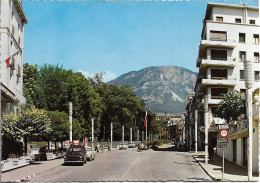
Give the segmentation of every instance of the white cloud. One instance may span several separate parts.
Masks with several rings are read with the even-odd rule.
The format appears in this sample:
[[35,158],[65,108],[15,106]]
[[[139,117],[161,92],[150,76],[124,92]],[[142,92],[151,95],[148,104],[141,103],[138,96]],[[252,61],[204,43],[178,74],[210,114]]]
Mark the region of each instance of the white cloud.
[[94,75],[94,74],[102,72],[104,73],[103,76],[103,81],[106,82],[110,81],[111,80],[116,79],[117,75],[116,77],[116,74],[110,71],[102,71],[91,73],[90,73],[87,71],[80,70],[77,72],[81,72],[86,78],[91,77],[95,76]]

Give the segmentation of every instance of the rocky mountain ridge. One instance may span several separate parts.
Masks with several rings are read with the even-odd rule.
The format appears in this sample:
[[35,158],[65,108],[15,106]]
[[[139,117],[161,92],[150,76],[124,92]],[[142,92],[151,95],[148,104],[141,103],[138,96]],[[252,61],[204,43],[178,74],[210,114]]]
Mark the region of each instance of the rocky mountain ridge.
[[153,111],[156,113],[166,113],[177,114],[185,112],[185,102],[188,94],[192,93],[196,82],[196,78],[197,74],[187,69],[181,67],[173,66],[152,66],[136,71],[132,71],[122,75],[115,79],[109,82],[111,84],[115,83],[121,85],[126,84],[130,84],[135,94],[145,101],[148,109]]

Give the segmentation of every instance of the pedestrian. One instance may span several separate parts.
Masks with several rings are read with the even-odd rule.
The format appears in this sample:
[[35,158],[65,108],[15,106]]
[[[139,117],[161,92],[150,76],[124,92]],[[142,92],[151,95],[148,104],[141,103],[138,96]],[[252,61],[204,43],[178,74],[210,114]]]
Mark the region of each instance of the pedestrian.
[[209,146],[209,160],[212,161],[214,160],[213,155],[214,157],[214,148],[211,146]]

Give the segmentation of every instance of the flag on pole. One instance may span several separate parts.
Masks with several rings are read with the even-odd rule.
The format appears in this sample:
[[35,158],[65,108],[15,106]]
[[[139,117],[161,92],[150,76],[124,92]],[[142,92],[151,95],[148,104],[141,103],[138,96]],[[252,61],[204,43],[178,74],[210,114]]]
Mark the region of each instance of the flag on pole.
[[7,68],[9,67],[10,63],[11,56],[5,60]]
[[145,128],[147,125],[147,111],[146,109],[145,121]]
[[7,69],[10,65],[10,62],[11,58],[20,52],[21,51],[17,51],[17,52],[13,54],[8,58],[5,60],[7,67]]

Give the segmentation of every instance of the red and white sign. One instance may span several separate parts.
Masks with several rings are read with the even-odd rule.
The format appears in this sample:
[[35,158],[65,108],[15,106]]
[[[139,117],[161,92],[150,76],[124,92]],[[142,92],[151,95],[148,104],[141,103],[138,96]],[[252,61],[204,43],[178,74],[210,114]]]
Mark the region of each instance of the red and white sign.
[[226,129],[221,129],[219,133],[221,138],[228,138],[229,134],[229,131]]
[[80,145],[80,140],[73,140],[73,145]]

